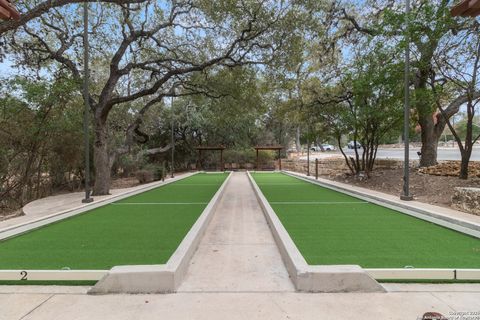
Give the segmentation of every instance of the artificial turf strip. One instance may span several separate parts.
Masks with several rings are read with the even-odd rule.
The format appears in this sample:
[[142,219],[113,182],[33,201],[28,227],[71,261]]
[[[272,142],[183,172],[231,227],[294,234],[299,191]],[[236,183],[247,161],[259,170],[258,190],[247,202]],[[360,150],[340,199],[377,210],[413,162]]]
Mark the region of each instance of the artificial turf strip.
[[[402,268],[406,266],[412,266],[416,268],[480,268],[480,239],[463,234],[408,215],[343,194],[284,174],[270,173],[254,173],[253,177],[305,259],[311,265],[357,264],[365,268]],[[293,202],[315,202],[310,204],[294,204]],[[287,205],[279,202],[292,202]]]
[[[0,269],[49,269],[53,270],[64,269],[91,269],[104,270],[120,265],[163,264],[168,260],[226,178],[228,174],[198,174],[179,181],[124,199],[113,204],[106,205],[87,212],[0,242]],[[181,202],[189,204],[161,204],[166,202],[171,203]]]
[[3,280],[5,281],[0,281],[0,285],[32,285],[53,286],[57,285],[68,286],[91,286],[95,285],[98,281],[53,281],[31,280],[11,280],[13,281],[7,280]]

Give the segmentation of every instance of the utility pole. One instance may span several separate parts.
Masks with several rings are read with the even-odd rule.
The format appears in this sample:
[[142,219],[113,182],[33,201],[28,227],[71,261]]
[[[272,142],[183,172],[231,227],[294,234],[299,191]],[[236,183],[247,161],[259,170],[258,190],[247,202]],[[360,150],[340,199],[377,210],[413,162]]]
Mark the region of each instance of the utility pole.
[[307,129],[307,176],[310,176],[310,135],[310,127],[308,124]]
[[405,12],[406,16],[406,31],[405,38],[406,42],[405,57],[405,72],[404,76],[405,86],[404,117],[404,165],[403,188],[403,192],[400,196],[400,199],[407,201],[413,200],[413,198],[410,194],[409,185],[409,133],[410,125],[409,127],[410,115],[410,98],[409,89],[410,85],[409,81],[410,69],[410,43],[409,28],[410,0],[406,0],[405,4],[406,4]]
[[90,109],[89,98],[89,50],[88,27],[88,2],[84,2],[83,12],[84,16],[84,29],[83,34],[84,56],[84,81],[83,85],[84,107],[84,120],[83,124],[84,134],[85,162],[85,197],[82,201],[82,203],[91,203],[94,199],[90,197],[90,182],[89,139],[89,113]]
[[174,156],[175,146],[174,127],[174,112],[173,107],[175,91],[175,88],[172,89],[171,106],[171,178],[174,178]]

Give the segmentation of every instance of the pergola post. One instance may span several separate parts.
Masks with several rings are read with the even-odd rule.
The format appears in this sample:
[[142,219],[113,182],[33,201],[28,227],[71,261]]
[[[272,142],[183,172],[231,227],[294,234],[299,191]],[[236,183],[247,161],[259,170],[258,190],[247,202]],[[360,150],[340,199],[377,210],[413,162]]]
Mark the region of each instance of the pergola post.
[[282,170],[281,155],[281,149],[278,149],[278,160],[279,168],[280,172]]
[[201,149],[197,149],[198,153],[197,164],[197,170],[200,170],[201,168],[201,154],[202,150]]
[[257,172],[260,168],[259,159],[259,151],[262,150],[266,150],[277,151],[278,153],[278,166],[279,170],[282,170],[281,157],[281,151],[283,148],[283,146],[276,145],[278,146],[258,146],[254,147],[256,151],[256,168]]
[[220,152],[220,171],[224,171],[223,155],[223,149],[221,149]]
[[223,154],[223,150],[226,148],[223,146],[200,146],[195,148],[198,150],[198,159],[199,167],[202,171],[204,169],[203,166],[202,164],[201,166],[202,155],[202,151],[207,150],[216,151],[220,151],[220,171],[224,171]]

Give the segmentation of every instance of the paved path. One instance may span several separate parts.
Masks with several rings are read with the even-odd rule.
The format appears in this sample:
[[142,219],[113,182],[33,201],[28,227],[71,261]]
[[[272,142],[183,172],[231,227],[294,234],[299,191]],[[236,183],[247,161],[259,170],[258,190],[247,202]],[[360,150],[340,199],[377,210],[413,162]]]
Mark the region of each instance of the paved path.
[[190,265],[187,275],[179,290],[181,292],[271,292],[275,291],[279,292],[294,291],[293,287],[261,208],[251,187],[247,175],[243,172],[235,172],[231,178],[226,188],[209,226]]
[[[480,292],[446,292],[415,292],[363,294],[359,293],[315,294],[286,292],[260,293],[182,293],[163,295],[115,295],[93,296],[78,294],[0,294],[0,320],[7,320],[147,320],[152,319],[185,320],[203,319],[208,320],[268,320],[294,319],[303,320],[331,319],[338,320],[380,320],[387,319],[392,320],[419,319],[426,311],[436,311],[448,316],[455,312],[480,312]],[[459,317],[449,319],[468,319]],[[478,316],[469,318],[478,320]]]
[[[377,152],[377,159],[389,159],[404,160],[404,148],[379,148]],[[460,152],[457,147],[453,148],[438,148],[437,160],[461,160]],[[343,158],[339,150],[332,152],[311,152],[310,159],[314,161],[315,158],[322,159],[332,157]],[[475,147],[472,153],[470,161],[480,161],[480,147]],[[419,160],[419,157],[417,153],[421,148],[410,148],[410,160]],[[354,150],[345,148],[344,151],[347,155],[354,156],[355,152]],[[299,159],[307,160],[307,156],[305,152]],[[362,149],[359,149],[360,154],[361,156]]]

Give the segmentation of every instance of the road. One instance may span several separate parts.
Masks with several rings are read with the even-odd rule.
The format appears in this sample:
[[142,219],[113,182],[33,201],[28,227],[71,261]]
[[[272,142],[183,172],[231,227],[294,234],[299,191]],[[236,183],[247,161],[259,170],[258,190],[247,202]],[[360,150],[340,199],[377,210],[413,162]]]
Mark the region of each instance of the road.
[[[404,148],[384,148],[382,149],[378,149],[377,158],[390,159],[404,159]],[[439,148],[438,153],[437,160],[461,160],[460,153],[458,148]],[[314,153],[311,154],[311,159],[313,160],[318,157],[318,159],[328,157],[328,155],[332,155],[336,154],[341,155],[339,151],[334,152]],[[474,161],[480,161],[480,147],[475,147],[472,153],[471,160]],[[417,154],[420,150],[420,148],[410,148],[410,160],[417,160],[420,158]],[[354,150],[350,149],[343,149],[347,155],[355,155]],[[305,155],[300,158],[306,160],[308,156]]]

